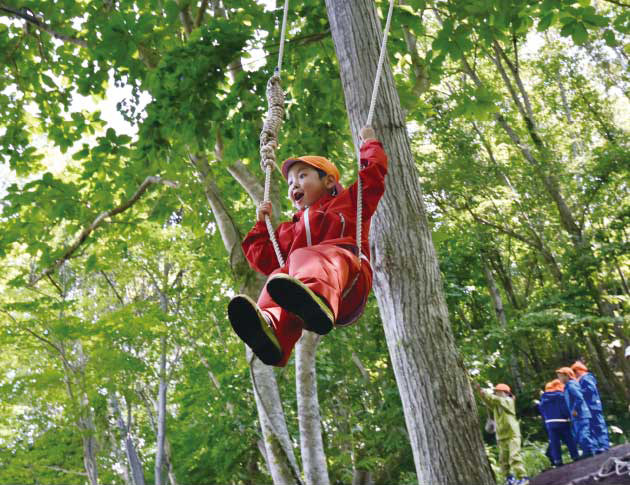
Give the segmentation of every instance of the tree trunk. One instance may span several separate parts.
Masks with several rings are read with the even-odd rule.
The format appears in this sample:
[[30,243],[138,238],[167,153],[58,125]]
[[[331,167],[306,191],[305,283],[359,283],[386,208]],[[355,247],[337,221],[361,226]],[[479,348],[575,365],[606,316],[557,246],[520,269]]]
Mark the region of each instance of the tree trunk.
[[[274,485],[294,484],[299,480],[297,467],[274,372],[272,368],[263,364],[258,359],[253,358],[250,350],[246,347],[246,357],[250,365],[250,369],[256,404],[266,452],[265,457]],[[207,159],[200,157],[190,157],[196,168],[210,207],[217,223],[225,248],[229,255],[232,271],[236,281],[242,281],[239,291],[257,300],[263,281],[248,265],[240,244],[241,238],[238,229],[221,198],[219,191],[212,179],[212,174]],[[253,184],[257,183],[254,177],[243,177],[238,181],[243,184]],[[250,193],[257,193],[261,190],[256,187],[249,187],[245,189]]]
[[98,468],[96,456],[98,445],[96,438],[96,428],[94,422],[94,416],[85,387],[85,368],[87,361],[87,357],[84,353],[81,341],[76,341],[74,345],[74,349],[77,355],[75,371],[79,381],[79,398],[80,414],[78,420],[78,426],[82,436],[84,465],[87,473],[90,485],[98,485]]
[[176,478],[172,457],[171,446],[169,441],[166,437],[165,442],[165,458],[167,470],[167,474],[171,485],[178,485]]
[[123,479],[125,485],[135,485],[131,476],[129,472],[128,462],[124,456],[120,448],[120,442],[111,428],[108,428],[107,434],[111,445],[112,451],[116,459],[116,463],[118,466],[122,475]]
[[[503,304],[503,300],[497,286],[493,275],[485,259],[482,262],[484,272],[493,304],[494,309],[501,327],[506,331],[508,330],[507,320]],[[515,389],[517,394],[519,394],[523,387],[517,362],[512,351],[510,352],[509,363],[510,371]]]
[[[87,395],[81,390],[81,395],[77,398],[78,414],[76,424],[81,436],[82,440],[83,460],[86,473],[90,485],[98,485],[98,470],[96,458],[97,446],[97,442],[95,437],[96,431],[93,418],[93,413],[89,406],[89,401]],[[71,400],[75,400],[75,394],[73,390],[72,377],[73,370],[64,358],[64,380],[67,392]],[[82,378],[84,378],[82,367],[79,370]]]
[[317,391],[316,366],[316,351],[320,336],[312,332],[305,331],[295,347],[296,377],[296,388],[302,464],[306,485],[330,485],[322,437],[322,430]]
[[626,396],[626,389],[623,380],[619,379],[609,365],[606,353],[602,346],[601,339],[592,334],[587,334],[586,339],[587,345],[591,353],[596,356],[601,370],[601,374],[598,378],[609,385],[611,390],[610,395]]
[[353,475],[352,481],[352,485],[371,485],[374,483],[373,481],[371,472],[365,470],[361,470],[355,469]]
[[129,466],[131,470],[131,474],[134,485],[145,485],[143,466],[139,458],[134,444],[131,435],[129,427],[131,423],[125,423],[124,419],[121,412],[115,392],[110,392],[110,401],[119,430],[125,441],[125,450]]
[[[155,417],[155,413],[159,407],[158,402],[147,391],[141,387],[137,387],[136,391],[143,401],[145,405],[146,410],[152,430],[158,435],[158,426]],[[171,445],[165,433],[164,437],[163,458],[163,463],[167,468],[169,480],[172,485],[177,485],[177,483],[172,462]]]
[[87,474],[90,485],[98,485],[98,471],[96,459],[96,450],[97,446],[95,436],[95,428],[91,416],[81,417],[79,427],[82,433],[84,466]]
[[[389,156],[390,162],[386,191],[373,222],[371,236],[375,289],[392,362],[402,401],[419,483],[437,485],[494,484],[492,472],[484,450],[475,400],[462,363],[457,353],[447,311],[438,264],[426,218],[422,196],[398,97],[390,68],[386,62],[374,124]],[[358,142],[358,131],[365,122],[379,54],[381,31],[372,0],[325,0],[336,49],[354,141]]]
[[166,336],[161,336],[161,350],[159,381],[157,407],[157,433],[156,444],[155,467],[155,485],[163,485],[163,480],[164,452],[166,428],[166,394],[167,390],[166,367]]
[[256,404],[263,436],[269,470],[275,485],[295,485],[299,479],[299,472],[293,451],[293,447],[289,435],[273,368],[264,364],[252,354],[251,350],[247,347],[246,352],[250,367]]
[[590,358],[588,362],[589,367],[597,377],[598,381],[598,386],[600,391],[612,396],[617,390],[613,383],[609,382],[608,375],[604,370],[604,366],[601,361],[600,355],[594,345],[590,335],[587,334],[583,336],[587,349]]

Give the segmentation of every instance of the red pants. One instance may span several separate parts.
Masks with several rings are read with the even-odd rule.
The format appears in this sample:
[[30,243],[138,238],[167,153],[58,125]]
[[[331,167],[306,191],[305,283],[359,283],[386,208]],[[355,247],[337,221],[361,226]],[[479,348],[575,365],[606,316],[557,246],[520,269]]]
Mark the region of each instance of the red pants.
[[[326,301],[333,313],[336,325],[343,325],[351,323],[357,319],[363,311],[372,283],[372,273],[369,263],[363,262],[359,268],[358,258],[350,251],[335,245],[322,244],[294,250],[289,256],[285,265],[273,272],[270,276],[281,272],[298,279]],[[278,306],[271,298],[265,286],[257,302],[262,312],[271,318],[275,333],[282,348],[283,357],[278,366],[285,366],[296,343],[302,335],[303,324],[301,319]],[[345,291],[349,291],[347,295],[343,296]],[[356,278],[356,283],[350,288]]]

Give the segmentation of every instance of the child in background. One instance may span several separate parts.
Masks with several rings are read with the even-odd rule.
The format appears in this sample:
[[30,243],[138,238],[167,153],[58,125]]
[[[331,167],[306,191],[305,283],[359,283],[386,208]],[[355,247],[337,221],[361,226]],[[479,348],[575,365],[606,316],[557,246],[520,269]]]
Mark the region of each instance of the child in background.
[[596,454],[604,452],[610,448],[607,426],[603,414],[603,408],[597,386],[597,381],[594,375],[588,371],[587,367],[581,361],[577,361],[570,367],[574,372],[582,390],[583,396],[591,414],[590,422],[590,432],[592,440],[594,444]]
[[568,409],[575,438],[583,452],[579,459],[590,457],[594,454],[594,445],[590,433],[590,422],[591,414],[584,398],[581,388],[576,379],[573,370],[568,367],[563,367],[556,370],[557,377],[564,385],[564,397]]
[[385,189],[385,178],[387,171],[387,158],[371,127],[364,127],[359,134],[362,140],[360,176],[363,184],[362,241],[356,241],[356,208],[358,187],[356,183],[344,190],[339,183],[339,171],[328,159],[318,156],[304,156],[288,159],[282,164],[282,172],[288,183],[288,197],[298,211],[290,221],[281,223],[275,231],[276,238],[286,263],[280,267],[264,221],[265,216],[273,214],[271,204],[263,202],[258,209],[256,223],[243,242],[243,249],[250,265],[257,271],[270,276],[256,303],[245,295],[237,295],[228,304],[228,315],[233,329],[261,361],[268,365],[284,366],[304,329],[323,335],[331,331],[334,325],[347,325],[359,318],[365,306],[372,284],[372,272],[369,261],[369,237],[370,220]]
[[496,426],[496,433],[500,467],[507,478],[506,485],[527,485],[529,481],[523,463],[521,452],[521,436],[519,423],[515,414],[515,402],[509,386],[501,383],[496,385],[492,394],[481,388],[477,382],[475,384],[481,398],[489,409],[492,410]]
[[569,451],[571,457],[575,462],[579,457],[578,451],[572,434],[569,413],[563,393],[564,386],[560,380],[556,379],[547,383],[538,405],[538,409],[543,418],[547,432],[549,441],[549,455],[553,466],[558,467],[562,465],[561,440],[565,443]]

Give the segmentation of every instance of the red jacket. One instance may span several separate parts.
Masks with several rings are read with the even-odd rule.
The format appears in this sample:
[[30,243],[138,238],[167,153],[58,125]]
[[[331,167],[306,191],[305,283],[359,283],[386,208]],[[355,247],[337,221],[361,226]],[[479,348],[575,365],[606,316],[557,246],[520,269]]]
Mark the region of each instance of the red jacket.
[[[352,250],[356,247],[356,218],[357,182],[336,196],[326,195],[317,200],[312,206],[295,214],[291,221],[280,223],[275,233],[281,252],[286,260],[288,255],[297,249],[323,243],[336,245]],[[362,238],[361,249],[363,255],[369,259],[369,237],[370,220],[385,189],[385,178],[387,171],[387,157],[380,142],[376,140],[369,140],[362,145],[360,153],[362,169],[359,174],[363,184]],[[264,222],[258,221],[241,244],[252,269],[267,275],[280,267],[278,262]]]

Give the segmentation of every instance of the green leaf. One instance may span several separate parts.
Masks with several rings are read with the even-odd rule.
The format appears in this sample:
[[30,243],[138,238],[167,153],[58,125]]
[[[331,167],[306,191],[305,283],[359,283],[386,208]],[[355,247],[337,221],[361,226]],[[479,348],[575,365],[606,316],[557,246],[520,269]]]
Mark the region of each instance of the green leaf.
[[541,18],[536,29],[540,32],[542,32],[548,29],[554,21],[556,17],[556,14],[552,12],[546,15]]
[[562,28],[560,32],[561,36],[567,37],[571,35],[577,23],[574,19],[572,19],[566,23],[565,24]]
[[582,19],[584,23],[596,27],[603,27],[608,25],[608,19],[601,15],[596,14],[594,10],[593,11],[585,10],[582,15]]
[[571,33],[572,38],[575,43],[579,45],[584,44],[588,39],[588,33],[583,23],[576,23]]
[[603,37],[606,43],[609,47],[614,47],[619,45],[617,40],[613,31],[609,29],[608,29],[604,32]]
[[96,267],[97,259],[96,255],[95,254],[91,254],[88,258],[85,266],[86,272],[91,272]]
[[52,78],[51,78],[47,75],[43,73],[40,75],[41,80],[48,86],[53,89],[57,89],[57,85],[55,83]]

